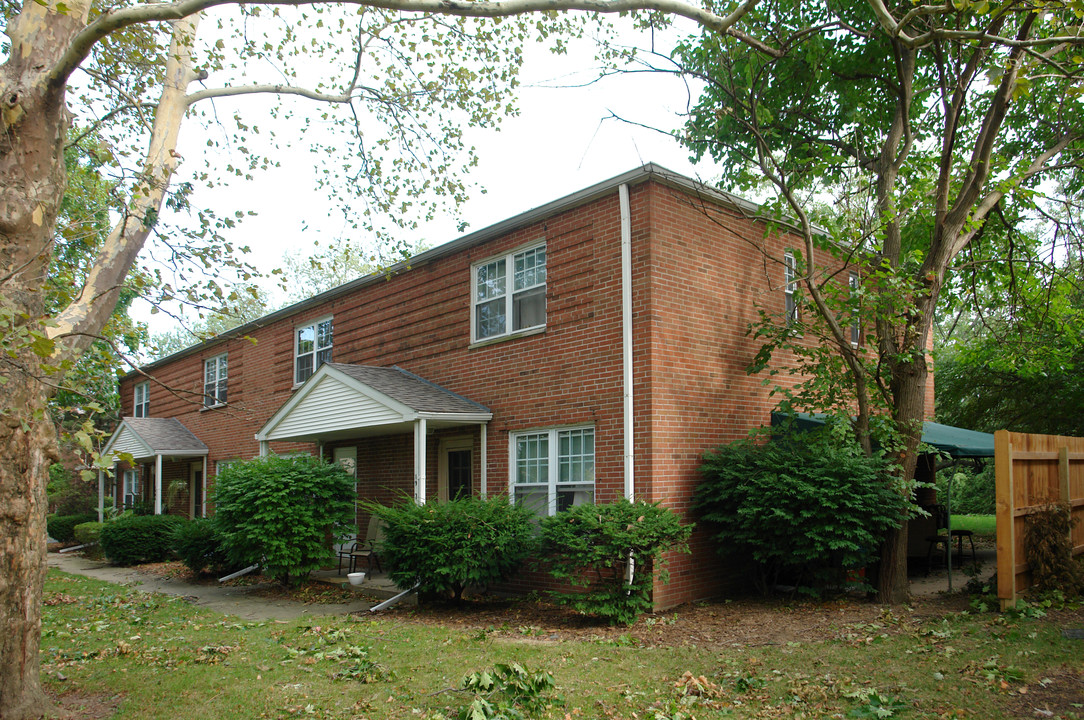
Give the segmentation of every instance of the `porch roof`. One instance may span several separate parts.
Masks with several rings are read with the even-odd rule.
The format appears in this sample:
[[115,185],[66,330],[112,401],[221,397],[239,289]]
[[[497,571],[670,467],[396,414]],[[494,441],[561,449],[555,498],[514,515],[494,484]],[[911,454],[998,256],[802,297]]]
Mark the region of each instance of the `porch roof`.
[[181,457],[205,457],[208,453],[208,447],[176,418],[148,418],[124,417],[104,448],[103,455],[114,453],[130,453],[136,461],[152,459],[158,456]]
[[410,432],[416,420],[425,419],[430,428],[452,427],[460,425],[486,423],[493,415],[485,406],[454,393],[399,367],[379,367],[325,362],[295,393],[256,434],[257,441],[296,441],[311,442]]

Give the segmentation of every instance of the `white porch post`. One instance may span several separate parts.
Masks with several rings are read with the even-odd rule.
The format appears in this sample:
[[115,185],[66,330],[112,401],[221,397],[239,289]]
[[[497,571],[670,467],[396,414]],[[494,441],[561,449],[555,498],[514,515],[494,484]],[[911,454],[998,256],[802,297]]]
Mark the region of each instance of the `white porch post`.
[[486,499],[488,490],[487,471],[487,423],[483,422],[480,426],[480,495],[482,499]]
[[199,489],[202,495],[201,510],[201,517],[206,517],[207,513],[206,507],[208,478],[208,462],[207,457],[205,454],[202,459],[202,487]]
[[270,445],[268,441],[261,440],[259,443],[259,456],[264,457],[270,455]]
[[415,500],[419,505],[426,504],[426,464],[425,460],[426,440],[426,418],[418,418],[415,422],[414,430],[415,434]]
[[104,474],[104,469],[99,468],[98,475],[98,522],[104,522]]
[[155,458],[155,481],[154,485],[155,499],[155,515],[162,515],[162,455],[158,454]]

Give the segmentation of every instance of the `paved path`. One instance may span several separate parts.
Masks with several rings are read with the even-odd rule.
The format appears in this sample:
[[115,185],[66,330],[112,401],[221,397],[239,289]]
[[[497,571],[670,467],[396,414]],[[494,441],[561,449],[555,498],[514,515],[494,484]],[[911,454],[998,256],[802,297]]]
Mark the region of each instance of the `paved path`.
[[290,620],[305,616],[335,615],[368,610],[371,604],[362,599],[343,604],[328,604],[308,605],[288,600],[262,597],[252,594],[259,586],[228,586],[192,584],[142,573],[133,568],[117,567],[74,554],[61,554],[50,552],[48,556],[48,566],[62,571],[129,586],[145,592],[160,593],[188,598],[196,605],[249,620],[259,621],[276,620]]

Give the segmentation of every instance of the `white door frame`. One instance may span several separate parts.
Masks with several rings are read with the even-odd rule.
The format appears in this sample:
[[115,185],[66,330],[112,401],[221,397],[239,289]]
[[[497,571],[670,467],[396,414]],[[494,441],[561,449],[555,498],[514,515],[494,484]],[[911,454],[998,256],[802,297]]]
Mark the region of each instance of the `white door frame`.
[[442,438],[439,443],[438,456],[438,497],[441,502],[447,502],[449,498],[448,475],[448,452],[466,450],[471,452],[471,477],[473,487],[473,479],[474,439],[472,435],[464,435]]

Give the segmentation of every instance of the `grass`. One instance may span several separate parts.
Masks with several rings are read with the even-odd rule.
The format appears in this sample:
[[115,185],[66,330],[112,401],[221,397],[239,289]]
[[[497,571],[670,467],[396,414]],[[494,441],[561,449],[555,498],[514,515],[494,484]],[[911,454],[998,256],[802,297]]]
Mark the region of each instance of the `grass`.
[[952,517],[952,525],[953,529],[968,529],[973,531],[976,537],[981,537],[993,541],[996,536],[996,520],[994,515],[954,515]]
[[[1031,714],[1029,702],[1043,708],[1043,692],[1054,692],[1061,677],[1084,664],[1084,643],[1063,638],[1056,625],[1039,618],[960,614],[918,623],[887,611],[878,622],[841,628],[837,641],[778,645],[707,647],[641,647],[584,640],[552,642],[414,624],[393,618],[326,616],[287,622],[244,622],[190,605],[181,598],[145,594],[124,587],[51,571],[46,586],[41,650],[44,681],[54,693],[97,694],[119,699],[116,718],[406,718],[426,720],[455,717],[474,697],[457,689],[465,675],[509,662],[552,674],[556,683],[540,716],[553,719],[606,718],[649,719],[889,717],[999,719]],[[1084,718],[1084,707],[1068,704],[1068,710],[1052,717]],[[1075,694],[1081,676],[1068,680]]]

